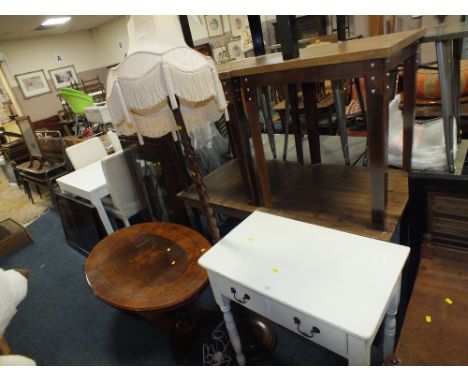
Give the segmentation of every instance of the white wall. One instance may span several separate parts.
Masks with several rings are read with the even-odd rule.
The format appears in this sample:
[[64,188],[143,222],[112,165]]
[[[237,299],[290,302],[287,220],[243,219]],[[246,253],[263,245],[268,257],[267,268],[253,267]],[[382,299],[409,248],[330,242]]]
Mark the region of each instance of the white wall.
[[[30,116],[32,122],[50,117],[58,112],[62,107],[57,97],[57,93],[50,78],[49,70],[56,68],[73,65],[77,74],[78,79],[91,79],[98,75],[102,82],[106,85],[107,66],[113,65],[122,61],[127,50],[128,44],[126,25],[126,18],[122,16],[112,20],[93,30],[74,32],[61,35],[49,35],[32,38],[0,41],[0,51],[5,55],[5,60],[2,64],[6,77],[19,104],[24,114]],[[14,77],[17,74],[25,73],[43,69],[52,92],[25,100]],[[61,61],[57,61],[57,53],[62,57]],[[120,49],[119,42],[123,43]]]
[[[71,65],[74,65],[76,73],[93,69],[99,66],[101,61],[98,48],[96,50],[96,42],[92,32],[88,30],[60,35],[50,35],[38,37],[3,41],[0,44],[0,51],[5,55],[5,61],[2,66],[12,87],[19,86],[14,78],[14,75],[43,69],[47,78],[50,78],[48,70]],[[57,53],[63,60],[57,61]]]
[[126,22],[127,22],[127,16],[123,16],[113,19],[102,25],[94,29],[93,33],[96,45],[100,55],[100,66],[107,67],[118,63],[123,60],[128,49],[128,38]]

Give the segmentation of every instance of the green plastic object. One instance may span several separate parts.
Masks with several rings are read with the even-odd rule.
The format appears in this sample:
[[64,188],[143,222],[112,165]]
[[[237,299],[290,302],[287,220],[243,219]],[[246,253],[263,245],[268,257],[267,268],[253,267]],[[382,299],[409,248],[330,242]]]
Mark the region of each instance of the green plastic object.
[[68,104],[72,111],[77,115],[84,116],[85,112],[85,108],[94,104],[92,97],[83,92],[69,88],[63,88],[60,92],[60,97],[64,99]]

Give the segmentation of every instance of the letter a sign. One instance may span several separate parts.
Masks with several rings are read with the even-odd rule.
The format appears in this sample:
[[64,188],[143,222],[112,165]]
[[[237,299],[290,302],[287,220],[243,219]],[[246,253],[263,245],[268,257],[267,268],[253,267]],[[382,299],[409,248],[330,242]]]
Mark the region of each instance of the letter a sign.
[[54,55],[54,61],[58,62],[59,63],[63,63],[64,59],[63,60],[63,55],[59,52],[55,52]]

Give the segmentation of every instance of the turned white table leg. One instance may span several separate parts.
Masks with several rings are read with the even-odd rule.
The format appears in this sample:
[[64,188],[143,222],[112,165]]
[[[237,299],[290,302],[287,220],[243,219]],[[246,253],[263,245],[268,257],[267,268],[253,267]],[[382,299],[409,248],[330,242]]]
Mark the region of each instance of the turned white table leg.
[[362,339],[356,338],[350,335],[348,337],[348,362],[349,366],[370,366],[371,345],[371,341],[366,341]]
[[385,359],[385,357],[393,355],[395,346],[396,326],[396,315],[397,313],[400,295],[401,276],[396,283],[386,315],[385,319],[384,328],[383,351],[383,355]]
[[225,323],[228,334],[233,348],[236,354],[236,358],[239,366],[244,366],[246,363],[245,357],[242,352],[241,343],[235,322],[232,314],[230,310],[230,300],[222,295],[221,297],[221,301],[219,304],[220,308],[223,313]]

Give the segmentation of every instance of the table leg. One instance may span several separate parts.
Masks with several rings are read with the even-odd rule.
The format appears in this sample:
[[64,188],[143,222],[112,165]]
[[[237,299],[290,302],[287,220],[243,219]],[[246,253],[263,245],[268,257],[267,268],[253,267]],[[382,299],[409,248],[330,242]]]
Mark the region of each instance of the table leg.
[[386,314],[384,326],[383,352],[383,358],[393,355],[395,347],[396,325],[396,316],[398,308],[400,293],[401,278],[400,277],[397,283],[392,294],[391,300],[388,308]]
[[250,85],[247,78],[241,78],[241,84],[245,99],[245,104],[248,121],[250,128],[255,155],[255,160],[257,168],[260,186],[262,192],[264,207],[271,207],[272,203],[267,164],[266,163],[258,115],[258,112],[255,88]]
[[209,327],[213,327],[219,322],[221,318],[218,311],[214,312],[203,309],[190,302],[188,305],[171,310],[161,312],[155,311],[143,311],[136,313],[149,321],[165,334],[168,340],[177,365],[184,365],[187,360],[187,356],[191,346],[192,346],[197,335],[204,328]]
[[320,140],[318,117],[317,103],[316,94],[316,87],[315,83],[303,83],[302,88],[304,107],[305,117],[307,126],[308,136],[311,164],[317,164],[321,163]]
[[265,86],[257,89],[257,96],[260,103],[260,107],[263,115],[270,146],[272,153],[274,159],[276,159],[276,147],[274,135],[273,121],[272,120],[271,101],[270,97],[267,97],[269,91],[268,87]]
[[242,351],[241,343],[237,328],[231,311],[230,304],[231,303],[229,299],[221,295],[220,299],[219,306],[223,314],[226,327],[232,346],[236,354],[237,361],[239,366],[244,366],[246,363],[245,357]]
[[333,80],[332,83],[333,89],[333,93],[335,104],[337,119],[338,127],[340,134],[342,149],[346,165],[350,165],[349,150],[348,145],[347,130],[346,126],[345,103],[343,92],[343,84],[341,80]]
[[453,115],[454,113],[457,129],[457,142],[461,144],[461,133],[462,133],[460,117],[460,80],[461,82],[460,73],[460,63],[462,47],[463,39],[459,38],[453,40],[453,71],[454,75],[453,88]]
[[90,202],[95,206],[98,213],[106,231],[108,235],[112,234],[114,231],[108,216],[104,208],[101,200],[97,197],[92,196]]
[[348,362],[349,366],[370,366],[371,345],[371,341],[366,341],[362,339],[356,338],[348,334]]
[[295,138],[295,142],[296,148],[297,159],[299,163],[304,164],[303,149],[303,141],[302,143],[303,138],[300,123],[298,104],[297,88],[296,84],[288,84],[288,91],[290,106],[291,120]]
[[388,80],[382,62],[373,62],[370,65],[366,81],[367,109],[368,147],[372,193],[371,197],[372,201],[372,226],[376,229],[385,231],[386,211],[385,207],[387,198],[387,170],[388,126]]
[[238,79],[226,80],[222,82],[226,97],[230,119],[228,126],[231,131],[231,135],[233,139],[241,176],[247,196],[249,204],[255,205],[259,205],[259,198],[253,162],[247,130],[247,122],[242,105],[240,84]]
[[[413,141],[413,130],[415,115],[415,106],[416,94],[415,90],[416,84],[416,55],[414,54],[405,61],[404,62],[404,75],[403,79],[404,87],[404,98],[403,121],[403,167],[407,172],[411,172],[411,165]],[[390,80],[390,73],[388,77]]]
[[284,143],[283,156],[283,160],[286,161],[287,159],[288,146],[289,130],[290,108],[289,110],[290,105],[288,91],[287,92],[287,87],[286,85],[284,91],[285,109],[283,117],[284,124],[283,122],[284,130]]
[[442,109],[445,141],[447,162],[449,170],[452,174],[454,170],[453,135],[453,112],[452,91],[451,86],[453,78],[452,51],[452,40],[444,40],[442,41],[436,41],[436,52],[437,56],[439,77],[441,93]]

